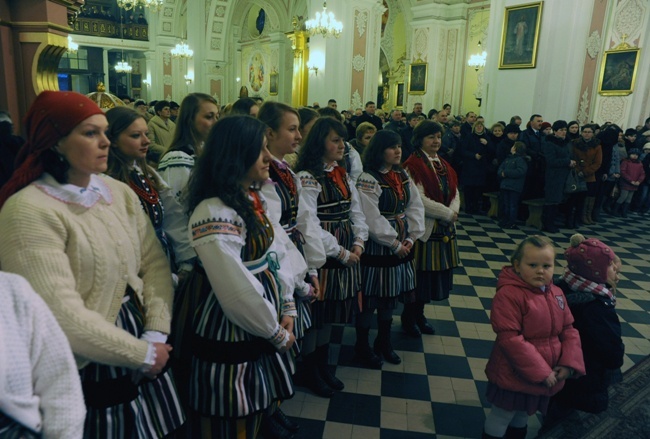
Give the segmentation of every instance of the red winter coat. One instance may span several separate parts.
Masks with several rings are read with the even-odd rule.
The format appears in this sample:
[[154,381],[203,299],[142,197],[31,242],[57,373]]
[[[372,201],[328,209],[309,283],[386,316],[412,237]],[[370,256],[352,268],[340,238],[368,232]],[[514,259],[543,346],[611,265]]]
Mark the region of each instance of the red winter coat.
[[493,300],[491,314],[491,324],[497,336],[486,370],[487,379],[503,389],[527,394],[551,396],[561,390],[564,385],[564,380],[550,389],[543,383],[555,366],[566,366],[574,369],[576,377],[585,374],[585,369],[579,333],[572,325],[574,320],[562,290],[551,283],[546,287],[546,291],[528,285],[515,273],[513,267],[509,266],[503,269],[499,276],[496,295]]
[[620,190],[637,191],[639,187],[631,184],[632,181],[636,181],[643,182],[645,178],[645,173],[643,167],[643,163],[638,160],[633,161],[628,158],[623,160],[620,166],[621,174],[621,178],[619,181]]

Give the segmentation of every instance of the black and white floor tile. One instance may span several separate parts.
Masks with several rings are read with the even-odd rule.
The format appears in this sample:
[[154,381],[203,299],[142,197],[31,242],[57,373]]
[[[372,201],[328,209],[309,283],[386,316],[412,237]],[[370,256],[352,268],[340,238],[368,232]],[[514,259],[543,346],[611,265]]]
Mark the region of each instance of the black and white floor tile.
[[[354,328],[339,326],[334,329],[329,363],[336,366],[336,374],[346,385],[345,390],[330,399],[321,398],[300,387],[295,397],[282,405],[284,412],[301,425],[297,438],[371,439],[480,438],[486,412],[490,406],[484,396],[487,384],[484,369],[495,337],[488,318],[499,270],[509,263],[509,258],[517,243],[526,236],[540,231],[523,225],[518,229],[501,229],[495,221],[485,216],[472,216],[461,214],[458,229],[460,252],[463,265],[455,273],[455,288],[449,300],[428,304],[424,313],[436,327],[436,335],[413,339],[403,334],[399,324],[399,308],[395,314],[392,336],[394,348],[404,361],[399,365],[385,364],[380,371],[359,368],[352,360],[355,335]],[[628,219],[606,217],[597,225],[580,227],[579,231],[589,237],[597,237],[612,247],[623,262],[621,280],[618,287],[617,310],[622,323],[626,354],[624,371],[650,354],[650,218],[631,214]],[[574,231],[562,228],[559,233],[547,235],[556,243],[557,259],[556,275],[560,274],[565,263],[563,254]],[[541,423],[537,416],[531,416],[528,437],[535,437]]]

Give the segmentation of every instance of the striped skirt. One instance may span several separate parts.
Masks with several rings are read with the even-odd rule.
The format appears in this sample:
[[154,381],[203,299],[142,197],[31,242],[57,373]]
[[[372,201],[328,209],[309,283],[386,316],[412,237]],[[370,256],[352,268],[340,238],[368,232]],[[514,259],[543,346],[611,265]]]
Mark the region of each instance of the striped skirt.
[[[302,299],[299,295],[294,294],[294,298],[296,307],[297,315],[294,324],[294,334],[297,340],[299,340],[303,338],[306,331],[311,328],[312,324],[311,306],[309,300]],[[285,229],[290,239],[294,244],[300,253],[304,256],[303,246],[304,238],[295,225],[291,228]],[[309,283],[309,278],[305,280]]]
[[398,298],[403,294],[407,294],[415,289],[415,272],[412,254],[408,258],[400,259],[387,247],[370,240],[366,244],[366,250],[362,256],[361,261],[363,304],[363,310],[388,309],[396,309],[398,302]]
[[415,267],[417,271],[441,271],[455,268],[459,266],[459,258],[457,240],[456,234],[454,226],[441,225],[437,220],[429,238],[425,243],[419,240],[414,244],[415,260]]
[[[208,294],[203,302],[196,311],[193,326],[195,328],[190,348],[192,356],[190,374],[189,401],[191,409],[200,415],[203,424],[207,418],[221,418],[224,422],[262,412],[276,401],[291,398],[294,392],[291,375],[295,372],[295,351],[283,354],[278,352],[271,343],[260,338],[254,337],[229,321],[219,304],[215,294]],[[266,269],[254,275],[264,286],[265,296],[279,311],[281,299],[273,275]],[[219,426],[219,419],[212,419],[211,423]],[[214,432],[213,437],[219,437],[219,430]]]
[[294,325],[294,330],[293,332],[297,340],[299,340],[303,338],[308,329],[312,328],[312,313],[310,301],[309,299],[304,299],[295,294],[294,293],[294,298],[296,306],[297,314]]
[[453,269],[459,265],[459,258],[456,233],[454,226],[441,225],[437,220],[427,242],[416,241],[414,247],[416,275],[416,297],[418,301],[427,302],[431,300],[438,301],[447,299],[453,287]]
[[10,418],[0,411],[0,438],[5,439],[37,439],[42,437],[42,435],[27,428]]
[[[350,268],[342,264],[333,258],[328,258],[325,264],[319,271],[319,278],[321,293],[321,299],[312,305],[313,326],[319,330],[324,324],[335,323],[345,324],[350,322],[353,312],[356,308],[356,299],[361,287],[361,272],[359,263]],[[351,249],[354,243],[354,239],[350,220],[341,221],[321,221],[321,226],[335,237],[340,245],[347,249]]]
[[[87,414],[84,429],[84,438],[132,439],[151,438],[162,438],[182,426],[185,421],[185,416],[180,404],[171,370],[164,371],[154,381],[143,377],[138,385],[132,382],[133,370],[127,368],[110,366],[96,363],[92,363],[79,371],[87,407]],[[142,308],[130,287],[117,317],[116,325],[138,338],[142,335],[144,328],[144,317]]]

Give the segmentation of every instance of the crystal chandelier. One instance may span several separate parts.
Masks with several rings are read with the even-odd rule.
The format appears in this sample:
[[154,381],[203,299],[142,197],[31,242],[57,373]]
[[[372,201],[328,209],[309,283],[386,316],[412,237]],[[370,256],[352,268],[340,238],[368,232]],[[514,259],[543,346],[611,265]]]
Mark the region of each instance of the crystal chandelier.
[[115,66],[115,71],[119,73],[130,73],[132,70],[132,66],[129,65],[128,62],[124,61],[119,61]]
[[307,30],[311,36],[321,34],[324,38],[331,36],[338,38],[342,32],[343,26],[341,22],[337,20],[332,12],[327,12],[326,0],[323,4],[323,12],[316,12],[316,18],[307,20],[305,24]]
[[171,55],[176,58],[192,58],[193,56],[193,52],[185,42],[181,42],[176,45],[174,49],[171,50]]
[[121,8],[127,10],[131,10],[139,6],[147,8],[153,12],[159,12],[162,8],[164,0],[117,0],[117,5]]
[[475,54],[471,55],[468,61],[468,66],[474,68],[476,72],[477,70],[478,72],[479,68],[484,67],[486,63],[486,59],[487,55],[486,51],[483,51],[483,52],[479,54]]

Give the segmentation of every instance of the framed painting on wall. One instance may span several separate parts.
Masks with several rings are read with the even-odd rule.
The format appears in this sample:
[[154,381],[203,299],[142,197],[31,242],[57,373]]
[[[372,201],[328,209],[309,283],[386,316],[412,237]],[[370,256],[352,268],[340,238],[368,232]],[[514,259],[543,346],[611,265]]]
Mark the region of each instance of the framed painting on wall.
[[426,87],[428,71],[427,67],[427,63],[419,61],[411,64],[409,68],[409,76],[408,93],[413,95],[424,94],[426,93]]
[[396,84],[396,108],[401,109],[403,108],[404,104],[404,82],[399,82],[397,83]]
[[505,8],[505,15],[503,24],[499,64],[499,69],[508,69],[535,68],[539,38],[543,2],[532,3]]
[[279,74],[277,73],[270,73],[269,78],[269,94],[274,96],[278,94],[278,90]]
[[623,43],[614,49],[605,52],[601,68],[598,93],[605,96],[622,96],[632,94],[637,73],[640,48],[633,48],[626,43]]

